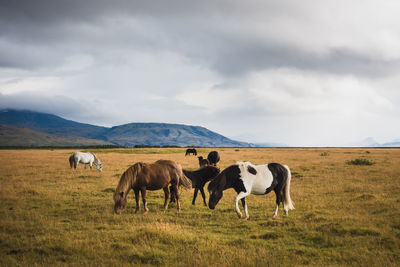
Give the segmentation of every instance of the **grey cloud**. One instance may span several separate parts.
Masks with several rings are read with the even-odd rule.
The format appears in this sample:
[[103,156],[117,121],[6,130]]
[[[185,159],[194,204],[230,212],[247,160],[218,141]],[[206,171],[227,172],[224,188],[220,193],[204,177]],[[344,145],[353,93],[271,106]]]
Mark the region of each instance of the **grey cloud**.
[[73,119],[81,122],[96,121],[103,121],[107,120],[108,115],[100,111],[94,106],[84,101],[79,102],[66,96],[41,96],[33,93],[29,93],[6,95],[0,93],[0,109],[8,108],[30,110],[47,113],[55,114],[69,119]]
[[211,69],[224,76],[244,75],[249,72],[275,68],[296,68],[329,73],[381,76],[390,74],[399,68],[400,62],[375,58],[361,52],[345,48],[332,48],[324,55],[303,50],[296,45],[296,40],[292,43],[268,39],[261,41],[258,31],[253,31],[253,25],[249,22],[254,17],[267,27],[269,17],[275,16],[274,12],[294,14],[294,10],[285,2],[278,4],[272,1],[243,4],[238,1],[217,2],[211,1],[88,1],[43,1],[3,1],[0,10],[1,34],[7,41],[0,50],[1,56],[0,66],[6,67],[29,68],[54,66],[62,62],[63,57],[77,53],[92,53],[99,62],[110,54],[123,58],[121,50],[126,53],[133,50],[158,51],[172,51],[190,59],[197,64]]

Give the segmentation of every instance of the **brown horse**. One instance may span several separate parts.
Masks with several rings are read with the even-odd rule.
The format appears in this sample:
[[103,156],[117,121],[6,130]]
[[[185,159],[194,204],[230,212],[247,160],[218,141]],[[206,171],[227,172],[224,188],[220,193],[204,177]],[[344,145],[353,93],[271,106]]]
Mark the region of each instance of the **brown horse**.
[[128,168],[122,175],[118,185],[117,186],[113,196],[115,204],[114,209],[115,213],[120,214],[127,204],[127,195],[132,188],[134,190],[136,202],[136,214],[139,210],[140,206],[139,201],[139,193],[141,191],[145,214],[148,211],[146,199],[146,190],[156,190],[163,189],[165,196],[164,209],[168,209],[168,204],[169,194],[168,185],[170,185],[171,194],[177,199],[177,209],[180,210],[178,187],[182,185],[189,188],[191,187],[191,181],[183,174],[181,165],[175,162],[168,160],[159,160],[152,164],[139,162]]

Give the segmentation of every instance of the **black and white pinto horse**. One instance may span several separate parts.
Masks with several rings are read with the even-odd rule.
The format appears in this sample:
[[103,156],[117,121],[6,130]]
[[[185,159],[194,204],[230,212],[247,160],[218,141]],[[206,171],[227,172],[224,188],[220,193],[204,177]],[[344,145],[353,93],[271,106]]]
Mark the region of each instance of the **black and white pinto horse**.
[[242,214],[239,208],[238,201],[241,200],[245,213],[245,219],[249,218],[247,207],[246,198],[249,194],[264,195],[274,190],[276,197],[276,207],[273,217],[277,216],[279,204],[283,202],[284,211],[287,216],[289,210],[294,209],[290,196],[290,191],[291,173],[288,166],[275,163],[270,163],[262,165],[254,165],[249,162],[238,162],[235,164],[230,166],[221,172],[208,186],[208,190],[210,195],[209,200],[209,208],[213,210],[223,195],[223,191],[232,187],[238,194],[235,198],[235,206],[238,217],[242,219]]
[[90,167],[91,170],[94,163],[96,165],[96,169],[100,172],[102,171],[102,164],[101,162],[94,153],[88,152],[74,152],[69,158],[70,167],[76,169],[79,163],[83,163],[84,165],[84,169],[86,169],[88,163]]

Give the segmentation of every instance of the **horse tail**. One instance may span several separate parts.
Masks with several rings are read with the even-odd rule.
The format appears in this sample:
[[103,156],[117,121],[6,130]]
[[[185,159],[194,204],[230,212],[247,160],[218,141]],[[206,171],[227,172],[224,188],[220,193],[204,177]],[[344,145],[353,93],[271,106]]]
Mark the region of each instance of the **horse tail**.
[[182,186],[186,188],[191,188],[192,186],[192,182],[185,174],[181,167],[177,170],[178,172],[178,177],[180,177],[179,180],[178,186]]
[[287,171],[287,176],[286,183],[284,187],[283,201],[284,209],[285,213],[288,214],[288,210],[292,210],[295,209],[292,202],[290,195],[291,174],[291,172],[288,166],[284,165]]
[[73,166],[74,160],[74,154],[72,154],[69,158],[70,168],[74,167]]

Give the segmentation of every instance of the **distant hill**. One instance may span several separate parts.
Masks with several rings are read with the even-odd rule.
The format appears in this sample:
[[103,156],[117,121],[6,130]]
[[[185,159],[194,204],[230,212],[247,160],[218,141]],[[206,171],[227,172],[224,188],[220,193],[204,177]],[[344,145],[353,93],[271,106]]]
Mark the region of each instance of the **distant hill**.
[[107,141],[124,146],[134,146],[135,144],[152,145],[156,144],[159,145],[198,146],[209,147],[236,147],[249,146],[248,143],[231,140],[221,135],[199,126],[192,126],[176,124],[156,123],[132,123],[114,127],[112,127],[105,135]]
[[101,136],[110,128],[75,122],[76,121],[67,120],[55,115],[51,114],[22,110],[5,109],[0,111],[0,124],[13,125],[31,129],[51,134],[66,136],[74,136],[97,139],[105,139]]
[[[66,145],[71,143],[71,137],[78,138],[93,139],[106,144],[113,144],[122,146],[149,145],[154,145],[161,146],[165,145],[188,146],[215,147],[245,147],[252,146],[248,143],[244,142],[235,141],[202,127],[177,124],[157,123],[133,123],[117,126],[111,128],[86,124],[64,119],[56,115],[24,110],[5,109],[0,111],[0,125],[4,125],[2,140],[15,140],[12,142],[29,145],[32,143],[23,140],[30,140],[34,135],[36,139],[34,143],[40,146],[48,146],[45,136],[52,140],[56,136],[64,138],[53,141],[62,147],[64,139]],[[30,129],[35,131],[30,131],[13,128],[14,129],[6,128],[11,125]],[[84,140],[79,139],[79,142],[84,142]],[[6,144],[1,141],[0,145]]]
[[372,138],[373,137],[368,137],[360,142],[354,143],[353,143],[349,146],[358,147],[400,147],[400,140],[395,140],[392,142],[383,143],[379,143]]
[[0,125],[0,146],[27,146],[31,147],[48,146],[62,147],[65,146],[83,146],[106,145],[111,145],[111,143],[101,140],[89,139],[81,137],[66,137],[45,133],[30,129],[16,126],[4,125]]

